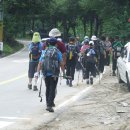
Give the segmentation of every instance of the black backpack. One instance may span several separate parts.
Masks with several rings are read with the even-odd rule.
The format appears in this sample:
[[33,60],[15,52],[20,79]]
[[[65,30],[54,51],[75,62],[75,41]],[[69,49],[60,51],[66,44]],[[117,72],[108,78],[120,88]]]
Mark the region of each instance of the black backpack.
[[46,75],[48,72],[53,74],[53,76],[59,76],[60,68],[60,63],[58,59],[58,54],[59,50],[56,48],[47,48],[49,49],[45,50],[45,52],[43,60],[42,71],[44,76],[46,76]]
[[67,45],[66,50],[67,48],[67,59],[71,60],[77,57],[77,47],[74,45]]
[[91,53],[92,49],[94,52],[94,49],[87,48],[89,49],[86,49],[84,57],[85,63],[89,63],[87,62],[91,63],[95,63],[95,56],[92,54]]

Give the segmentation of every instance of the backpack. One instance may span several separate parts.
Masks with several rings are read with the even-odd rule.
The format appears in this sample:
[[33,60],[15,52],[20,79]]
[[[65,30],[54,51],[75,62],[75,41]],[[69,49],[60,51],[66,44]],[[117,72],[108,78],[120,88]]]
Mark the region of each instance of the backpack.
[[77,57],[77,50],[75,45],[68,45],[67,48],[67,59],[72,60],[76,55]]
[[[95,53],[94,49],[92,49],[88,48],[90,49],[86,49],[84,57],[85,63],[85,64],[89,62],[90,63],[95,63],[95,58],[94,54],[92,54]],[[92,52],[93,50],[93,53]]]
[[44,55],[42,69],[43,75],[47,76],[45,75],[48,73],[52,73],[54,77],[55,76],[59,76],[60,68],[60,63],[58,59],[58,54],[59,50],[56,48],[47,48],[49,49],[45,50],[45,54]]
[[115,54],[115,58],[119,58],[117,57],[121,56],[121,51],[122,53],[123,46],[120,41],[118,42],[116,42],[113,46],[113,50]]
[[39,59],[41,54],[40,48],[39,45],[41,43],[33,43],[32,41],[31,46],[32,44],[31,49],[31,51],[30,56],[31,54],[31,59],[34,60],[34,61]]

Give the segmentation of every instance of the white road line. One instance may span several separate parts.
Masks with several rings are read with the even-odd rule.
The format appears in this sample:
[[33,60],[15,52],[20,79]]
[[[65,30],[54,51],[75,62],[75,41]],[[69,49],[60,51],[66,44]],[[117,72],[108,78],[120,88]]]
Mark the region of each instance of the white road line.
[[0,122],[0,128],[6,127],[14,123],[14,122],[1,121]]
[[24,74],[19,76],[18,76],[8,80],[2,81],[1,80],[0,85],[3,85],[14,81],[22,78],[27,76],[27,73]]

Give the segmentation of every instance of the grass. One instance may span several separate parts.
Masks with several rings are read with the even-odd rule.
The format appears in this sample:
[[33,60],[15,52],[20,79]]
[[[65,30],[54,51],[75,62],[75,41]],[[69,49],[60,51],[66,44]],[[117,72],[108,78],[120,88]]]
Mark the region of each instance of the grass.
[[14,46],[10,46],[9,44],[5,43],[4,42],[3,49],[3,56],[6,56],[14,53],[18,51],[22,48],[23,48],[23,45],[18,43]]

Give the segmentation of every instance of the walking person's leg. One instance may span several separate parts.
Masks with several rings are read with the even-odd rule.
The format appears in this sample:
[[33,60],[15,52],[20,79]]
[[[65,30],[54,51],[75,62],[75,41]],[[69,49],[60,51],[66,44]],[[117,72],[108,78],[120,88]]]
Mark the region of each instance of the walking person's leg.
[[73,79],[74,81],[75,68],[76,66],[75,65],[77,64],[73,63],[71,65],[70,74],[72,78],[71,80],[70,78],[70,87],[74,86],[72,84]]
[[49,92],[48,101],[48,105],[47,110],[50,112],[54,112],[53,108],[52,108],[54,104],[55,94],[56,87],[58,82],[58,77],[50,77],[49,83],[50,81],[49,86]]
[[114,59],[112,59],[112,64],[113,76],[116,76],[116,72],[115,74],[116,69],[117,59],[112,58]]
[[49,76],[46,76],[45,81],[46,91],[45,96],[46,94],[46,103],[47,107],[49,103],[48,100],[49,102],[49,98],[50,86],[50,80],[51,80]]
[[[70,64],[71,66],[70,61],[67,61],[66,64],[66,76],[71,76],[70,73]],[[66,80],[66,85],[69,85],[70,81],[69,83],[69,79]]]
[[87,61],[86,66],[86,83],[89,84],[89,75],[90,69],[89,71],[90,67],[89,69],[89,63]]

